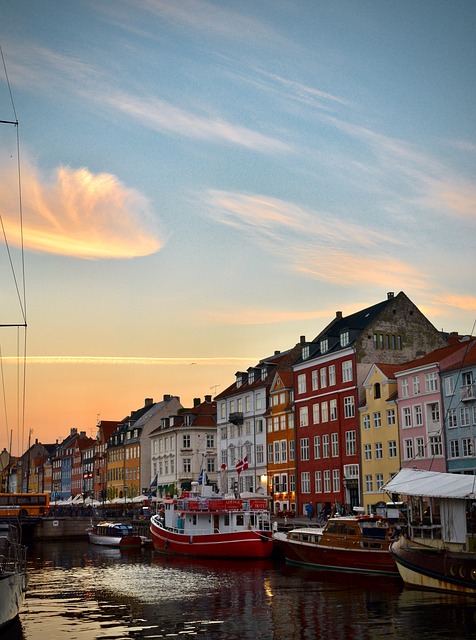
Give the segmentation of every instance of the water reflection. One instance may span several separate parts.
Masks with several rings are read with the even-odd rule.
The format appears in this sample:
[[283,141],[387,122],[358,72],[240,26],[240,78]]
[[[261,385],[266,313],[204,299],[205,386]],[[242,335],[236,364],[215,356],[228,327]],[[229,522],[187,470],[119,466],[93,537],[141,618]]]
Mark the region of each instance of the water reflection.
[[81,543],[47,543],[30,550],[30,584],[20,623],[1,636],[2,640],[35,640],[39,637],[55,640],[77,638],[81,640],[108,639],[188,638],[192,635],[212,640],[218,639],[289,640],[327,638],[342,640],[379,638],[419,640],[472,638],[476,622],[476,601],[470,598],[406,590],[398,579],[368,577],[292,568],[271,560],[251,562],[195,560],[160,556],[149,550],[122,551]]

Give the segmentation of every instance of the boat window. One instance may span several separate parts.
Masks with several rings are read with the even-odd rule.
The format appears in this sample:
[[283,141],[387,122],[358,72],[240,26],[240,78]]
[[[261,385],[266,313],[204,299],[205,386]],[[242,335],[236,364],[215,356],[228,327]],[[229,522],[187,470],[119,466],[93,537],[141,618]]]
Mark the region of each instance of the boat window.
[[244,516],[241,514],[237,514],[236,519],[236,525],[239,526],[243,526],[244,524]]
[[334,522],[330,522],[332,523],[329,523],[326,529],[326,533],[330,533],[334,534],[338,532],[337,524]]

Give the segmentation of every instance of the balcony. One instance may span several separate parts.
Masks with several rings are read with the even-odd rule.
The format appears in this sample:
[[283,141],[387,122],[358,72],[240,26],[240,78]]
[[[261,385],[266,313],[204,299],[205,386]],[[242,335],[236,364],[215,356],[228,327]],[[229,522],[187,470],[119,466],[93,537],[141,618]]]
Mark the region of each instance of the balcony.
[[465,385],[460,386],[460,400],[463,402],[472,401],[476,400],[476,383]]
[[229,414],[229,418],[228,419],[232,424],[237,425],[243,424],[243,412],[233,412]]

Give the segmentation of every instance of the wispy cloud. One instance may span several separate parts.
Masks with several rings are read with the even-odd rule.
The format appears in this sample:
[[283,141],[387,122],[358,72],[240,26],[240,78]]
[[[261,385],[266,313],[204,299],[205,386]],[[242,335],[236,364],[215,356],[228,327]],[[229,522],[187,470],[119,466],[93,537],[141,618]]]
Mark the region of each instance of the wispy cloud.
[[194,113],[157,98],[142,99],[126,93],[104,93],[96,95],[97,103],[104,104],[128,114],[156,131],[165,131],[192,139],[207,140],[213,142],[223,142],[263,152],[282,152],[291,150],[291,146],[276,138],[269,137],[249,128],[238,125],[219,117]]
[[[51,179],[43,180],[33,165],[24,158],[22,171],[23,239],[25,249],[83,258],[129,258],[151,254],[159,250],[161,245],[151,206],[147,199],[137,191],[125,187],[115,176],[108,174],[94,174],[85,168],[74,170],[68,167],[60,167]],[[0,170],[4,178],[0,185],[0,204],[8,241],[18,246],[21,241],[21,231],[18,213],[18,202],[10,186],[16,182],[12,169],[6,166]]]

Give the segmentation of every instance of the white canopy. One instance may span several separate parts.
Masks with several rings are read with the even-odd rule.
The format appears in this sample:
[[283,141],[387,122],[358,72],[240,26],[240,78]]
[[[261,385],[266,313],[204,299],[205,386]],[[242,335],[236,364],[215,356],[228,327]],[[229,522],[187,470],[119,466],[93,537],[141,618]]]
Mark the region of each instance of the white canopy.
[[448,473],[433,472],[407,468],[403,468],[388,482],[382,487],[382,491],[404,495],[426,497],[434,497],[460,499],[476,499],[476,476]]

